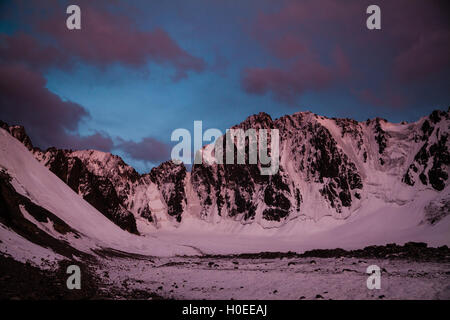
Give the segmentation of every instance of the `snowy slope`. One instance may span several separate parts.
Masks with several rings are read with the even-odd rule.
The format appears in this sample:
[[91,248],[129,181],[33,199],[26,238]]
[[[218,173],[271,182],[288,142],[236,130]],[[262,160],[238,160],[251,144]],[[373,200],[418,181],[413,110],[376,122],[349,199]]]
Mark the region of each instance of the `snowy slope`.
[[[267,229],[258,224],[242,224],[227,220],[223,220],[219,223],[212,224],[194,217],[188,217],[178,228],[162,229],[152,232],[153,235],[170,242],[193,246],[205,253],[218,253],[225,254],[270,251],[290,251],[299,252],[321,248],[333,248],[356,249],[371,245],[384,245],[390,243],[403,244],[410,241],[425,242],[432,246],[450,245],[450,215],[446,216],[433,226],[424,222],[424,208],[432,199],[436,199],[433,191],[404,205],[393,203],[388,203],[374,196],[370,196],[364,203],[365,207],[357,210],[345,220],[326,216],[317,221],[304,217],[300,217],[293,219],[288,223],[276,228]],[[447,187],[446,193],[450,191]]]
[[[53,237],[62,240],[67,240],[72,246],[81,251],[88,252],[96,248],[109,248],[134,253],[163,256],[167,255],[196,253],[191,248],[176,246],[153,238],[136,236],[121,229],[100,213],[78,195],[62,181],[34,158],[32,154],[23,145],[4,130],[0,128],[0,169],[12,177],[11,184],[18,193],[24,196],[36,204],[46,209],[62,220],[81,236],[76,237],[69,233],[63,237],[47,223],[43,223],[33,220],[31,216],[24,214],[25,218],[42,228]],[[21,255],[26,254],[27,250],[23,250],[24,246],[28,246],[29,250],[35,252],[33,243],[25,241],[19,237],[13,238],[7,227],[2,225],[0,231],[2,246],[19,246],[20,250],[10,251],[19,260]]]

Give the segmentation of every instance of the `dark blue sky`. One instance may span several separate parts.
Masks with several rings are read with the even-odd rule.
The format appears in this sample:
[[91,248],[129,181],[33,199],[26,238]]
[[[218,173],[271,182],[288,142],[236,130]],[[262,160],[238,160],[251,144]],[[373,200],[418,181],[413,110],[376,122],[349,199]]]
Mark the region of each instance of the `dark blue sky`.
[[[446,109],[450,103],[450,33],[448,11],[444,1],[375,1],[381,8],[382,30],[369,31],[366,27],[366,7],[374,1],[337,1],[329,0],[307,1],[141,1],[3,1],[0,10],[0,118],[8,122],[25,125],[34,143],[44,148],[52,145],[68,148],[97,148],[118,154],[142,173],[169,157],[171,132],[177,128],[193,129],[193,120],[202,120],[204,129],[213,128],[225,129],[244,120],[249,115],[263,111],[275,117],[307,110],[330,117],[347,117],[362,120],[379,116],[395,122],[416,120],[437,108]],[[82,30],[68,31],[65,26],[67,4],[78,4],[81,9]]]

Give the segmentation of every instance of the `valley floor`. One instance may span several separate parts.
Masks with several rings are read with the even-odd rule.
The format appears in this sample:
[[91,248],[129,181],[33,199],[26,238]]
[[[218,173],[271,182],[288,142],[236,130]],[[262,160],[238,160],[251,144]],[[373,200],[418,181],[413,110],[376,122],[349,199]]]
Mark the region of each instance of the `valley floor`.
[[[111,258],[102,260],[96,271],[105,281],[102,290],[108,291],[108,288],[115,287],[121,294],[114,298],[120,298],[126,292],[147,292],[166,299],[220,299],[224,300],[235,299],[349,299],[450,299],[450,263],[424,262],[415,262],[404,260],[344,258],[296,258],[248,259],[222,256],[224,257],[186,257],[164,258]],[[378,265],[381,269],[381,289],[369,290],[366,284],[368,276],[366,270],[369,265]]]
[[[0,255],[0,299],[149,299],[205,300],[213,299],[228,300],[255,299],[270,300],[285,299],[289,300],[346,299],[437,299],[450,300],[450,256],[448,247],[427,248],[419,244],[402,246],[375,246],[353,251],[339,249],[310,251],[303,254],[271,252],[251,254],[154,257],[125,253],[109,249],[96,250],[90,261],[71,261],[64,259],[55,266],[43,270],[29,262],[22,263],[4,255]],[[67,290],[66,285],[66,268],[70,263],[81,266],[81,290]],[[367,289],[367,266],[377,265],[381,271],[381,289]]]

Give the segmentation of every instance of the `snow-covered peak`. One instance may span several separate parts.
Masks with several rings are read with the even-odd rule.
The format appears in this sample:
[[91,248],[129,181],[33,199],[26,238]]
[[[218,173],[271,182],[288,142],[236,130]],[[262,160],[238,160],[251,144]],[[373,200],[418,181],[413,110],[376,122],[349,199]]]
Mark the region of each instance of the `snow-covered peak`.
[[[192,173],[188,174],[184,165],[168,161],[156,167],[148,174],[140,175],[119,157],[112,154],[93,150],[74,151],[51,148],[45,151],[33,149],[35,156],[75,190],[85,197],[94,190],[101,189],[101,194],[110,194],[114,204],[107,211],[121,218],[126,211],[133,214],[139,228],[148,224],[158,227],[183,223],[183,216],[192,216],[216,223],[222,221],[238,221],[243,224],[255,223],[265,227],[278,227],[298,218],[317,221],[328,215],[335,219],[346,219],[368,206],[373,197],[385,202],[405,205],[425,193],[434,193],[443,199],[448,199],[449,147],[450,139],[448,139],[450,122],[448,111],[435,111],[431,114],[413,123],[391,123],[379,117],[361,122],[346,118],[328,118],[309,112],[299,112],[272,120],[268,114],[262,113],[251,116],[233,128],[250,129],[278,129],[280,133],[280,165],[278,173],[272,176],[261,176],[258,165],[221,165],[206,163],[193,166]],[[26,141],[21,134],[16,134],[20,141]],[[20,126],[15,132],[22,132]],[[123,220],[116,218],[116,223]]]
[[71,155],[80,159],[84,162],[93,173],[102,176],[106,176],[111,178],[116,177],[121,177],[125,179],[130,180],[134,182],[140,177],[136,170],[132,167],[126,164],[121,157],[112,154],[108,152],[104,152],[95,150],[83,150],[81,151],[75,151],[71,153]]

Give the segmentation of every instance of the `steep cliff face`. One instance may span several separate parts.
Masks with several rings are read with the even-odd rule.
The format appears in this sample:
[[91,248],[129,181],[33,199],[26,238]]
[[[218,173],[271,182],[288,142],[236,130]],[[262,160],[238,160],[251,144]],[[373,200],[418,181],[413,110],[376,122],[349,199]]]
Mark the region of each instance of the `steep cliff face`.
[[90,169],[88,165],[71,150],[62,150],[54,148],[50,148],[45,151],[36,150],[33,155],[71,188],[80,195],[100,212],[124,230],[138,234],[135,219],[133,215],[124,205],[123,198],[118,194],[113,181],[107,176],[102,176]]
[[[19,140],[43,163],[67,184],[111,220],[126,230],[137,234],[136,219],[146,221],[158,227],[165,224],[178,225],[186,214],[193,214],[206,221],[235,220],[245,224],[254,222],[266,227],[276,227],[295,218],[318,220],[324,216],[330,216],[336,219],[344,219],[365,206],[369,197],[374,197],[388,203],[404,204],[420,196],[422,192],[435,192],[440,198],[427,206],[428,221],[435,223],[435,217],[442,217],[441,203],[447,204],[449,199],[448,176],[450,161],[449,145],[450,120],[448,111],[435,111],[430,115],[412,123],[393,124],[379,118],[360,122],[350,119],[327,118],[308,112],[300,112],[274,120],[264,113],[251,116],[232,129],[247,129],[279,129],[279,171],[272,175],[262,175],[260,170],[262,165],[258,158],[257,164],[249,164],[249,139],[245,141],[245,151],[236,144],[232,145],[235,157],[235,164],[211,164],[206,162],[194,165],[190,174],[183,165],[168,161],[152,169],[150,173],[141,175],[116,155],[93,150],[76,151],[51,148],[45,151],[34,148],[23,127],[1,123],[2,127]],[[245,152],[245,164],[236,164],[238,152]],[[200,208],[192,212],[193,207]]]
[[420,148],[415,155],[402,180],[409,185],[413,186],[417,183],[421,183],[424,185],[430,185],[436,190],[440,191],[445,188],[448,177],[448,167],[450,164],[449,141],[449,112],[434,111],[429,117],[421,121],[420,130],[413,136]]
[[[205,218],[217,215],[247,222],[256,220],[260,221],[262,216],[266,221],[279,221],[288,216],[292,212],[298,212],[301,201],[301,195],[299,189],[292,183],[284,167],[280,166],[278,172],[272,175],[262,175],[260,170],[262,166],[260,160],[255,164],[249,164],[249,139],[245,140],[245,151],[236,144],[232,146],[235,155],[233,164],[210,164],[205,163],[193,166],[191,177],[191,182],[200,200],[202,208],[201,216]],[[276,129],[275,124],[268,114],[261,113],[250,117],[240,124],[232,128],[245,130],[256,129],[258,138],[260,129]],[[245,152],[245,165],[237,163],[237,152]],[[227,146],[224,139],[224,151]],[[269,136],[269,147],[270,145],[270,134]]]
[[172,161],[168,161],[152,169],[149,175],[151,181],[157,185],[163,199],[167,206],[167,214],[170,216],[175,218],[177,222],[181,221],[183,213],[187,203],[185,191],[185,186],[186,168],[182,163],[178,164]]
[[66,151],[51,148],[42,153],[35,152],[35,157],[42,162],[52,171],[101,212],[122,228],[134,233],[138,233],[136,225],[136,218],[141,218],[156,225],[161,222],[167,220],[181,221],[181,215],[186,205],[186,197],[184,191],[184,181],[186,170],[183,164],[176,165],[172,162],[166,162],[152,169],[149,174],[141,175],[123,161],[120,157],[107,153],[94,150]]
[[234,128],[250,129],[278,129],[280,134],[280,164],[278,172],[273,175],[263,176],[260,171],[261,164],[251,165],[209,165],[205,164],[193,166],[191,181],[201,200],[203,208],[203,215],[215,213],[244,221],[255,220],[260,221],[280,222],[291,217],[309,214],[301,210],[312,192],[314,201],[320,195],[326,203],[338,213],[342,213],[342,207],[350,207],[354,200],[358,198],[357,190],[363,187],[361,178],[356,169],[355,165],[338,145],[328,129],[320,122],[318,117],[310,113],[300,113],[290,116],[286,116],[274,121],[266,113],[251,117]]
[[279,225],[295,217],[318,219],[326,215],[339,219],[345,218],[363,206],[368,196],[373,195],[387,202],[403,203],[412,199],[425,189],[447,192],[449,164],[449,145],[448,136],[450,123],[448,112],[436,111],[414,123],[393,124],[379,118],[360,122],[350,119],[331,119],[306,112],[302,112],[272,120],[269,115],[263,113],[250,117],[235,128],[250,129],[278,129],[280,134],[280,164],[278,173],[271,176],[260,176],[259,165],[232,165],[208,164],[194,165],[190,181],[198,195],[202,208],[200,215],[204,218],[216,215],[246,222],[254,221],[267,226]]
[[[287,153],[283,164],[290,166],[292,178],[307,182],[315,187],[326,202],[328,207],[340,214],[344,212],[343,208],[349,208],[358,200],[359,194],[358,190],[363,188],[361,174],[357,169],[354,159],[348,155],[332,134],[334,127],[326,127],[330,124],[336,126],[336,122],[331,120],[308,113],[302,113],[290,117],[286,117],[279,120],[285,148],[281,153]],[[357,135],[359,129],[356,123],[346,123],[347,132],[342,131],[341,136],[348,134]]]

